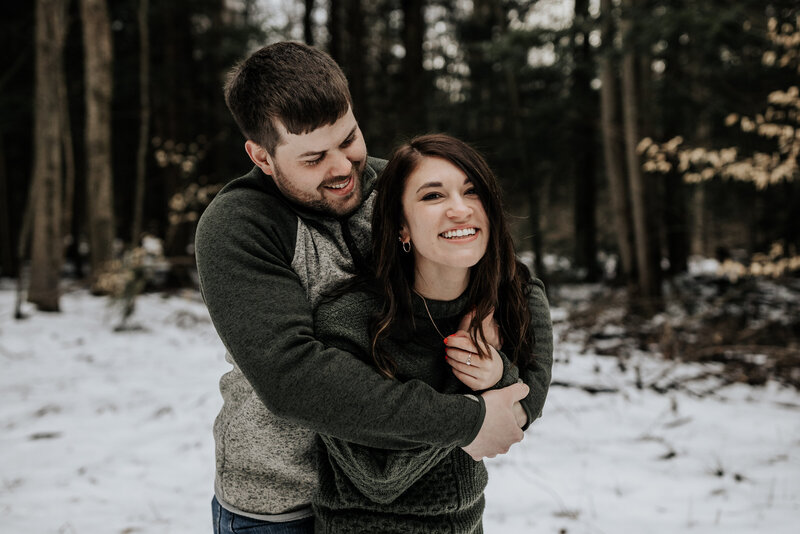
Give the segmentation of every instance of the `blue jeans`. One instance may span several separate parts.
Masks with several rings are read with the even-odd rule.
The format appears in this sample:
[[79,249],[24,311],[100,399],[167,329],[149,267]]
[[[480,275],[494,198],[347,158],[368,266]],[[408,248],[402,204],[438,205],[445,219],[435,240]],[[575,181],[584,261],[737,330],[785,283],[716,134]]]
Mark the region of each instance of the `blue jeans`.
[[212,511],[214,534],[314,534],[314,518],[310,517],[288,522],[268,522],[247,517],[232,513],[221,506],[215,496],[212,500]]

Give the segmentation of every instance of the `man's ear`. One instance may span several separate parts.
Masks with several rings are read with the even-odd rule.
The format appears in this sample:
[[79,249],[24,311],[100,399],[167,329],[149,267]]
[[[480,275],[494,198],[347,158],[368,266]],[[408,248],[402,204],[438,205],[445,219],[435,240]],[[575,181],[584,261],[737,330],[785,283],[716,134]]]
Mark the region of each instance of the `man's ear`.
[[245,144],[245,149],[248,155],[255,165],[259,167],[266,175],[273,175],[273,171],[274,163],[270,155],[267,150],[258,144],[251,140],[247,140]]

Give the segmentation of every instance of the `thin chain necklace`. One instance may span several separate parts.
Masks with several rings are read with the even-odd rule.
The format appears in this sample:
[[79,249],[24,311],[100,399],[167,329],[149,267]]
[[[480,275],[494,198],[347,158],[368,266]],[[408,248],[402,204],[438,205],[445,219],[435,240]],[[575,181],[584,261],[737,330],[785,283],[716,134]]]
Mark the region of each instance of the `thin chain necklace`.
[[435,329],[440,336],[444,341],[445,337],[439,329],[430,312],[425,297],[418,292],[414,289],[411,290],[416,294],[422,299],[425,309],[430,320]]

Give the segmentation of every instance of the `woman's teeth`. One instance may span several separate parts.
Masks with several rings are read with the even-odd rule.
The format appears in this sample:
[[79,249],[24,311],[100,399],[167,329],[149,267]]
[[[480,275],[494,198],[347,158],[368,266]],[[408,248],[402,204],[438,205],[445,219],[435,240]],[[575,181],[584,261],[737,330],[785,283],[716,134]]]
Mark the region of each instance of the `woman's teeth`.
[[475,234],[477,230],[474,228],[467,228],[465,229],[452,230],[441,233],[441,236],[447,239],[458,237],[463,237],[470,236]]

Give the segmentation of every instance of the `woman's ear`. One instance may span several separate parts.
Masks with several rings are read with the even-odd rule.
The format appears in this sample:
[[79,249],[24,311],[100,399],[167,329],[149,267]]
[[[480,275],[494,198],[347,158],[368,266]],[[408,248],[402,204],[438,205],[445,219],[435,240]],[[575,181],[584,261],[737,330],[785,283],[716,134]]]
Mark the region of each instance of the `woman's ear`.
[[400,240],[403,242],[409,242],[410,240],[410,234],[407,226],[404,222],[401,226],[400,231]]

